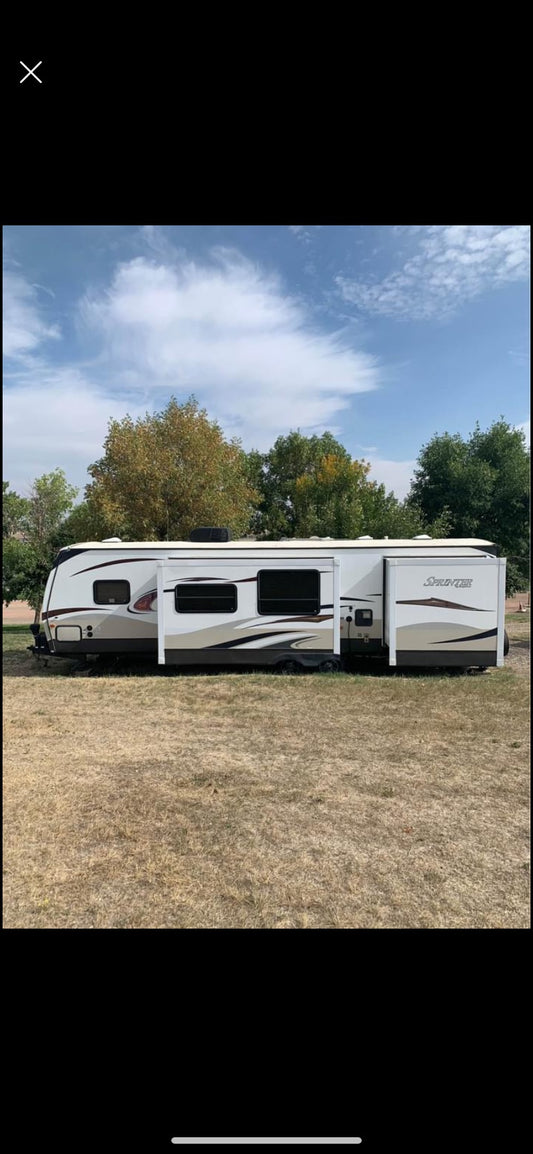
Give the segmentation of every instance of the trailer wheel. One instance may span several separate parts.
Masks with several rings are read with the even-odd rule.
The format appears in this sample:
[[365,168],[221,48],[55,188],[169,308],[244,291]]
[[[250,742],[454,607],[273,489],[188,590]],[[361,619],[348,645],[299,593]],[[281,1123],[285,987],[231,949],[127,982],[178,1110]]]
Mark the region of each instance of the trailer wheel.
[[278,673],[285,675],[293,675],[301,673],[303,671],[303,667],[301,663],[295,660],[285,660],[276,666]]
[[505,632],[504,630],[504,644],[503,653],[505,657],[509,652],[509,645],[510,647],[509,637],[506,630]]
[[340,663],[337,659],[333,658],[323,661],[318,667],[318,671],[321,673],[339,673],[341,668]]

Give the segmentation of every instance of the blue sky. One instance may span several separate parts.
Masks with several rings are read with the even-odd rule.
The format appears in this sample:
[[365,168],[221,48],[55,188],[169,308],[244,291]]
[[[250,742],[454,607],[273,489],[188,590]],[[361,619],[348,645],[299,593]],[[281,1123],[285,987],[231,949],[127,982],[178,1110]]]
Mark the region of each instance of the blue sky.
[[109,226],[16,226],[4,228],[4,476],[19,493],[27,493],[35,476],[61,466],[82,497],[89,464],[100,457],[109,419],[161,410],[173,393],[181,402],[193,393],[228,436],[239,436],[245,449],[267,450],[278,436],[298,427],[306,435],[331,430],[353,456],[371,462],[371,476],[404,497],[421,446],[436,432],[470,434],[477,420],[484,429],[500,415],[529,434],[529,226]]

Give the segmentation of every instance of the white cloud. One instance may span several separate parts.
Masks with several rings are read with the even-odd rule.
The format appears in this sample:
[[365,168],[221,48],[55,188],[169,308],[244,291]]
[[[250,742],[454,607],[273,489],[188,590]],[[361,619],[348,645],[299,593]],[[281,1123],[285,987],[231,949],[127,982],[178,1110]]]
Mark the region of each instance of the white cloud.
[[79,309],[83,321],[103,342],[110,369],[125,371],[152,389],[182,394],[195,393],[212,415],[260,448],[271,444],[274,437],[290,428],[327,427],[338,412],[348,406],[352,395],[375,388],[379,382],[376,358],[355,350],[346,342],[346,334],[320,332],[300,301],[286,294],[278,278],[267,274],[231,250],[215,249],[211,265],[183,261],[173,266],[140,258],[120,266],[107,293],[84,298]]
[[319,225],[309,226],[291,226],[287,226],[299,241],[307,245],[311,243],[313,235],[310,229],[319,230],[323,227]]
[[[5,476],[18,491],[24,491],[35,477],[60,465],[75,485],[85,486],[87,465],[101,456],[109,417],[135,416],[163,406],[173,392],[180,401],[193,392],[212,418],[218,419],[226,434],[241,436],[245,448],[268,449],[277,436],[294,428],[318,433],[335,427],[335,417],[349,405],[354,394],[378,387],[379,369],[375,358],[354,349],[344,333],[319,330],[314,313],[285,291],[281,282],[232,251],[216,250],[209,263],[197,264],[174,253],[174,260],[138,258],[118,266],[107,291],[88,293],[80,302],[77,319],[79,334],[95,343],[96,355],[90,363],[56,366],[44,357],[45,342],[60,333],[42,318],[48,303],[17,274],[9,280],[7,299],[7,349],[13,371],[5,373]],[[147,239],[154,248],[160,244],[155,230],[149,230]]]
[[400,501],[407,496],[416,465],[416,460],[396,461],[369,456],[367,459],[371,465],[368,479],[385,485],[387,492],[391,490]]
[[27,495],[35,477],[61,466],[70,482],[80,489],[80,498],[89,479],[86,467],[101,456],[109,418],[121,419],[128,410],[134,418],[145,413],[146,405],[137,403],[132,405],[98,388],[76,369],[50,370],[42,368],[23,379],[18,378],[16,387],[11,386],[4,388],[4,477],[10,481],[10,486],[22,495]]
[[47,324],[40,313],[40,299],[36,290],[42,286],[29,284],[22,275],[4,269],[3,282],[3,341],[4,355],[11,357],[23,357],[37,348],[43,341],[60,338],[60,329],[55,325]]
[[417,227],[404,230],[418,246],[417,251],[400,268],[380,280],[364,281],[338,275],[335,279],[341,296],[364,311],[402,319],[426,319],[450,316],[462,304],[490,288],[498,287],[508,282],[528,279],[530,269],[530,231],[528,226],[490,226],[486,225]]
[[530,445],[530,420],[526,421],[521,423],[516,426],[516,427],[524,432],[526,439],[526,444],[529,449]]

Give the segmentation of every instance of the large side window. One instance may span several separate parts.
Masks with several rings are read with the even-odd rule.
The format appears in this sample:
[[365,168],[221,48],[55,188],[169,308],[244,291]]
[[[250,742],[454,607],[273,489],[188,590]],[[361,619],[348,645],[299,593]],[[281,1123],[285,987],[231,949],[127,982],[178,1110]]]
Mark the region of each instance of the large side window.
[[258,575],[258,612],[263,615],[294,614],[317,615],[320,609],[320,573],[315,570],[270,570],[261,570]]
[[178,584],[175,588],[175,603],[176,611],[180,613],[232,613],[237,611],[237,590],[236,585],[223,583],[211,584],[203,583],[186,583]]
[[131,598],[130,587],[130,582],[121,580],[102,580],[93,582],[93,598],[96,604],[128,604]]

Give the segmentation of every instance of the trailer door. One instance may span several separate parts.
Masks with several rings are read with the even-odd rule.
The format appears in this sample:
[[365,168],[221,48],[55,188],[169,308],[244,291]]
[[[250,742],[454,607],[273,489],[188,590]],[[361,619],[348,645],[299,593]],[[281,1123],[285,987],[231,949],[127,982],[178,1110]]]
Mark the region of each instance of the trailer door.
[[213,658],[216,650],[221,659],[240,650],[286,650],[294,657],[317,651],[326,658],[340,655],[339,561],[331,557],[273,558],[271,553],[267,558],[232,558],[168,559],[158,564],[158,660],[160,664]]
[[503,665],[505,597],[505,558],[477,557],[385,558],[385,588],[384,639],[389,648],[389,665]]

